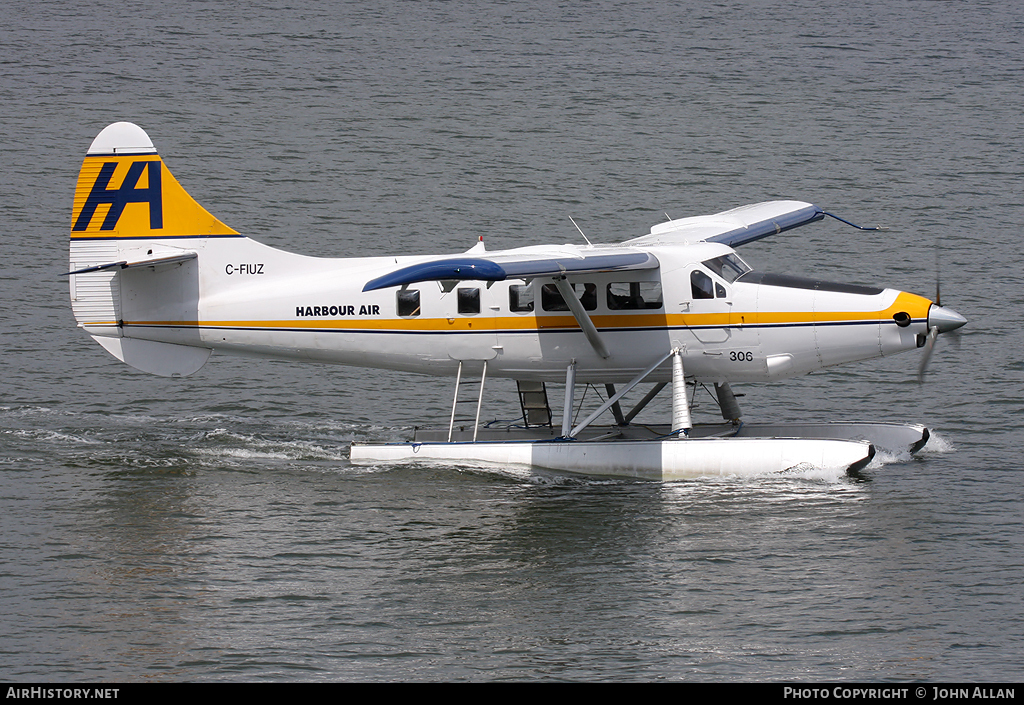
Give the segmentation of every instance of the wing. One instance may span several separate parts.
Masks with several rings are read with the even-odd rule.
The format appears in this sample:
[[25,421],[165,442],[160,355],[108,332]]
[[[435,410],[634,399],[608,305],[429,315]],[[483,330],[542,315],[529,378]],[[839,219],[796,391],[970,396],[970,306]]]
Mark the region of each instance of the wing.
[[362,290],[369,291],[425,281],[500,281],[511,278],[518,279],[547,276],[658,268],[659,260],[643,248],[656,245],[683,245],[701,242],[714,242],[734,247],[822,219],[825,212],[813,204],[796,201],[773,201],[736,208],[719,214],[672,220],[652,227],[651,234],[629,240],[618,246],[577,247],[568,245],[560,247],[529,247],[490,253],[476,248],[462,255],[425,258],[419,262],[401,267],[370,280]]
[[623,246],[679,245],[703,242],[713,242],[735,247],[822,219],[825,214],[822,209],[812,204],[798,201],[771,201],[737,208],[717,214],[672,220],[653,226],[650,234],[626,241]]
[[657,268],[660,264],[655,256],[641,250],[625,247],[546,247],[540,246],[493,252],[474,251],[463,255],[432,258],[394,270],[371,280],[363,288],[364,292],[425,281],[461,281],[465,280],[486,281],[501,281],[507,279],[522,279],[563,274],[576,274]]

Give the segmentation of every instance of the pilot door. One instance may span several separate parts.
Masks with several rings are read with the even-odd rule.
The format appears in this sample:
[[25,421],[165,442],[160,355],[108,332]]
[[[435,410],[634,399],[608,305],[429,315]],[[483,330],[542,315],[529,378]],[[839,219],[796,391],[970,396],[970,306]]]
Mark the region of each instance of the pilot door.
[[740,322],[733,320],[733,302],[729,285],[700,266],[692,266],[688,272],[690,298],[684,316],[689,332],[704,346],[726,346],[730,343],[732,335],[732,326]]

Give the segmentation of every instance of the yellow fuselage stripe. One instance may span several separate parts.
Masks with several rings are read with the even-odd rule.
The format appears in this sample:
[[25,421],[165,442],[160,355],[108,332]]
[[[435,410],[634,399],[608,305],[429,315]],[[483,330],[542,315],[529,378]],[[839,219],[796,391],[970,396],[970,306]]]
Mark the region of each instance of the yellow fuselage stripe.
[[[125,325],[160,327],[186,327],[272,329],[332,329],[342,331],[448,332],[485,332],[508,331],[535,332],[550,330],[580,330],[576,320],[570,315],[524,315],[524,316],[435,318],[349,319],[228,320],[177,321],[169,320],[124,321]],[[896,312],[906,312],[915,320],[926,319],[931,301],[917,295],[901,292],[892,305],[881,311],[843,311],[743,312],[695,314],[637,314],[593,315],[592,320],[598,329],[607,331],[642,328],[731,327],[888,322]],[[117,322],[89,322],[91,326],[117,325]]]

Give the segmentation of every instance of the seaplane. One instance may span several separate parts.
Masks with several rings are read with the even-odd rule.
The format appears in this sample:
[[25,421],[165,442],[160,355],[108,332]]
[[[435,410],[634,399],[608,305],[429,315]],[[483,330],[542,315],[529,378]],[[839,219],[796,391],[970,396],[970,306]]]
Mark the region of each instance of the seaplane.
[[[77,325],[116,358],[144,372],[171,377],[192,375],[216,352],[254,357],[334,364],[455,377],[455,391],[448,428],[418,430],[407,443],[352,443],[352,464],[433,462],[454,465],[518,465],[574,473],[668,480],[696,477],[774,473],[801,467],[863,469],[878,448],[913,453],[929,440],[925,426],[903,423],[761,423],[744,421],[732,384],[772,382],[833,366],[923,348],[926,360],[938,336],[964,326],[966,319],[953,310],[914,293],[756,271],[737,252],[737,248],[832,216],[813,203],[775,200],[656,224],[647,233],[611,244],[569,243],[488,251],[482,238],[464,253],[419,256],[321,258],[289,253],[260,243],[228,227],[197,203],[171,174],[145,130],[122,121],[104,128],[88,148],[75,189],[70,234],[70,298]],[[501,426],[480,423],[486,382],[494,377],[516,381],[521,418]],[[700,387],[717,401],[722,420],[702,425],[691,422],[692,397]],[[636,416],[667,386],[672,411],[659,423],[636,423]],[[477,389],[473,422],[455,422],[461,384]],[[580,421],[577,394],[581,388],[604,388],[600,405]],[[627,412],[624,397],[640,384],[652,386]]]

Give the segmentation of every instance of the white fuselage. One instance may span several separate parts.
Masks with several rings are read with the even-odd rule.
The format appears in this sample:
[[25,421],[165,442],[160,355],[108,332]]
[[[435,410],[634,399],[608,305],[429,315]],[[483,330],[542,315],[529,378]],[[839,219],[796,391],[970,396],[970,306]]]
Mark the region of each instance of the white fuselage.
[[[552,276],[500,281],[424,282],[363,292],[365,283],[396,268],[439,257],[314,258],[284,252],[243,237],[80,243],[72,242],[72,269],[93,263],[187,250],[197,252],[197,258],[169,266],[72,275],[72,291],[80,324],[93,335],[131,338],[263,357],[304,360],[442,375],[454,374],[459,362],[488,361],[488,375],[527,380],[563,380],[567,366],[575,360],[578,382],[626,382],[671,348],[682,349],[687,376],[703,381],[768,381],[806,373],[827,366],[918,348],[920,335],[926,334],[929,300],[896,290],[837,287],[748,272],[735,281],[702,263],[735,253],[722,243],[638,247],[658,258],[659,268],[569,275],[609,355],[602,357],[554,289]],[[91,311],[86,291],[117,288],[112,310]],[[531,253],[570,257],[600,249],[568,245],[522,249]],[[650,376],[651,381],[668,380],[669,367]]]

